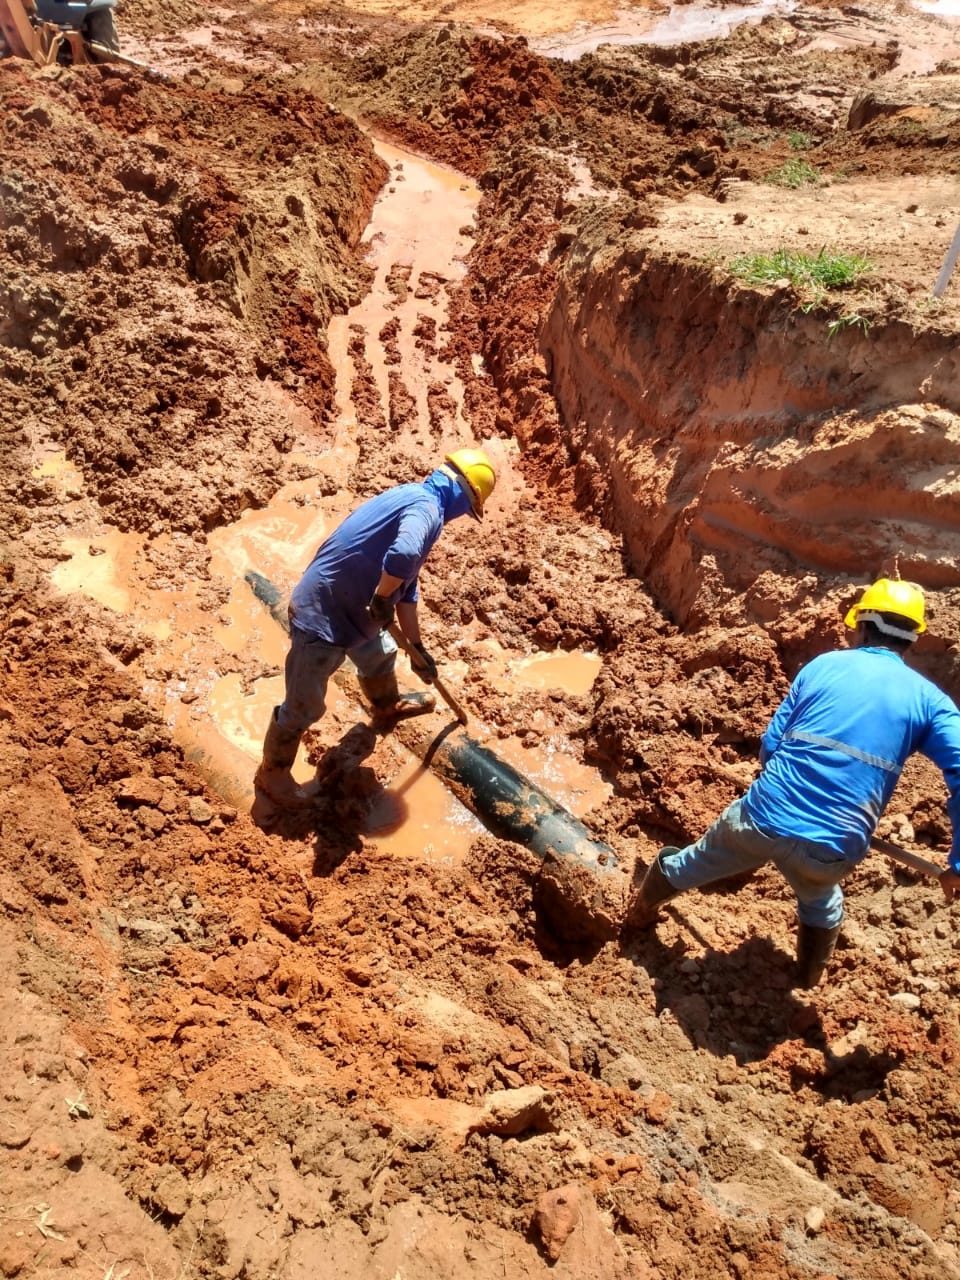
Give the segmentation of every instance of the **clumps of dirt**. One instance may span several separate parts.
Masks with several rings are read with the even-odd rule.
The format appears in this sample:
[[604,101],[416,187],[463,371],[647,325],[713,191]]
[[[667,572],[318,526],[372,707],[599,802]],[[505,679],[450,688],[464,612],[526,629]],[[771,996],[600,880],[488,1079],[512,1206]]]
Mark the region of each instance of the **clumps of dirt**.
[[[826,173],[873,174],[906,164],[909,173],[940,172],[940,149],[955,147],[950,131],[956,122],[949,111],[911,113],[905,107],[919,95],[898,81],[887,89],[873,86],[895,75],[910,30],[879,17],[866,21],[858,39],[832,40],[832,21],[808,10],[786,17],[768,17],[756,25],[744,25],[725,38],[673,46],[607,47],[557,68],[570,102],[576,102],[577,115],[550,122],[550,140],[575,150],[588,161],[595,181],[637,195],[655,190],[675,194],[690,188],[709,189],[723,200],[726,183],[772,175],[786,162],[800,160]],[[891,125],[857,137],[849,131],[880,115],[893,118]],[[862,89],[863,109],[846,120],[847,104]],[[900,101],[900,108],[867,104]],[[935,95],[942,108],[943,86]]]
[[178,33],[200,25],[209,19],[210,7],[197,0],[154,0],[120,0],[117,12],[117,21],[122,33],[127,30],[148,35],[155,35],[162,32]]
[[[659,628],[668,629],[639,582],[622,580],[617,553],[603,533],[574,523],[552,526],[547,513],[517,512],[496,528],[467,528],[460,531],[458,548],[439,542],[423,572],[425,593],[442,626],[452,633],[478,618],[506,646],[521,648],[532,643],[544,650],[598,649],[607,653],[634,631],[647,635]],[[462,576],[463,546],[476,547],[478,553],[469,578]]]
[[532,53],[523,37],[495,39],[449,25],[429,27],[375,45],[342,69],[344,91],[367,118],[413,147],[475,175],[484,169],[494,148],[501,146],[513,131],[556,111],[563,94],[558,76],[544,60]]
[[[682,635],[656,637],[641,633],[625,637],[598,677],[593,690],[594,707],[586,742],[587,757],[617,779],[618,792],[629,799],[633,817],[627,832],[636,834],[635,822],[648,823],[671,834],[673,844],[693,840],[751,779],[760,737],[787,688],[776,645],[759,629],[701,631],[694,642]],[[738,773],[736,768],[744,758],[752,763],[749,769]]]
[[[315,828],[290,824],[269,838],[205,786],[141,696],[145,640],[95,606],[51,601],[34,569],[55,557],[82,490],[37,468],[37,449],[61,441],[113,518],[147,529],[195,529],[273,490],[272,462],[298,426],[317,428],[326,386],[317,331],[363,280],[352,251],[380,171],[347,122],[266,84],[192,76],[178,87],[90,72],[77,113],[72,73],[34,76],[3,64],[0,79],[12,160],[4,172],[1,355],[9,387],[7,529],[30,535],[0,563],[0,777],[11,800],[2,830],[13,855],[0,870],[0,958],[10,978],[2,1016],[0,1130],[9,1203],[52,1206],[29,1226],[0,1209],[0,1269],[13,1274],[94,1264],[98,1276],[130,1266],[132,1278],[182,1269],[263,1280],[335,1257],[342,1272],[444,1274],[622,1277],[871,1275],[883,1280],[956,1275],[958,1213],[945,1179],[956,1160],[956,961],[937,886],[910,882],[874,858],[852,878],[844,941],[813,1007],[792,996],[792,895],[766,870],[739,891],[683,896],[634,950],[578,954],[537,917],[540,860],[492,836],[477,842],[465,868],[378,854],[356,830],[387,749],[344,739]],[[734,468],[712,435],[713,489],[679,411],[659,436],[598,400],[605,452],[569,410],[576,341],[538,346],[560,290],[592,285],[616,261],[624,294],[597,292],[618,323],[584,367],[601,394],[624,372],[623,348],[644,342],[649,295],[636,283],[648,258],[623,236],[652,229],[646,182],[711,190],[720,143],[682,130],[693,115],[663,74],[669,119],[583,133],[622,191],[612,215],[577,208],[590,186],[555,116],[510,116],[509,96],[466,85],[471,164],[489,148],[490,100],[524,136],[489,163],[479,245],[448,347],[468,381],[467,406],[477,436],[520,433],[540,499],[435,551],[424,577],[425,629],[439,654],[469,663],[464,683],[499,737],[542,717],[603,765],[618,791],[590,823],[623,857],[648,857],[661,833],[695,834],[735,794],[792,664],[837,638],[823,611],[824,576],[796,569],[793,543],[766,551],[756,580],[723,520]],[[589,695],[491,689],[482,644],[495,636],[517,647],[599,648],[605,667]],[[646,448],[638,490],[682,452],[662,501],[672,521],[652,534],[635,521],[630,548],[685,606],[667,620],[625,563],[617,538],[570,508],[627,525],[614,500]],[[349,486],[357,499],[423,472],[422,453],[375,418],[370,393]],[[929,771],[908,773],[888,818],[894,831],[942,841],[946,831]],[[678,328],[705,367],[721,299],[686,262]],[[764,419],[786,455],[831,431],[873,434],[888,420],[870,410],[858,424]],[[202,540],[177,551],[154,544],[147,557],[156,575],[202,571]],[[738,399],[722,445],[759,457],[756,424]],[[811,337],[810,362],[869,380],[849,333],[834,364]],[[203,478],[187,495],[198,522],[153,474],[162,464]],[[748,296],[741,317],[784,323],[797,300]],[[716,539],[689,573],[667,572],[689,530]],[[313,250],[312,226],[340,268],[321,285],[297,256]],[[951,421],[907,416],[948,465]],[[763,489],[763,465],[751,470],[766,518],[790,487]],[[452,121],[415,122],[453,156]],[[373,390],[361,332],[351,345],[360,385]],[[107,355],[118,348],[137,371],[119,378]],[[414,63],[436,34],[419,32],[409,45]],[[472,377],[470,355],[481,349],[487,373]],[[924,335],[916,361],[943,349]],[[384,119],[404,114],[390,89]],[[890,431],[891,457],[910,429]],[[828,599],[850,589],[839,571]]]
[[[7,301],[2,373],[22,393],[7,400],[10,413],[35,444],[60,444],[117,526],[150,532],[207,530],[268,499],[280,482],[284,456],[292,447],[296,403],[320,426],[331,407],[333,372],[318,336],[333,311],[347,309],[366,277],[355,246],[384,169],[344,118],[304,94],[295,113],[264,83],[229,93],[198,88],[180,92],[122,68],[109,67],[35,82],[9,62],[0,75],[6,118],[19,121],[4,156],[5,219],[0,287]],[[203,166],[192,160],[196,147],[203,147]]]

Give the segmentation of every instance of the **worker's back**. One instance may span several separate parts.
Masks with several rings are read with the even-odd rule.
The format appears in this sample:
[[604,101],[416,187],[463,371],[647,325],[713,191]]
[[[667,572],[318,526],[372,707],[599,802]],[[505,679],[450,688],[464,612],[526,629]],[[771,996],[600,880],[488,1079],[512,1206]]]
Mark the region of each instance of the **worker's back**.
[[369,618],[366,607],[383,572],[386,554],[399,543],[417,564],[412,576],[415,581],[421,557],[433,544],[444,525],[436,498],[421,484],[400,485],[363,502],[324,540],[290,598],[296,624],[332,644],[350,648],[375,634],[379,628]]
[[417,574],[447,522],[467,513],[470,504],[452,472],[437,469],[421,482],[396,486],[363,502],[325,539],[290,597],[294,625],[332,645],[350,649],[377,635],[380,626],[370,618],[367,607],[383,571],[404,583],[393,599],[411,602],[417,599]]
[[905,665],[898,653],[884,647],[864,647],[827,653],[813,660],[800,672],[763,738],[763,773],[744,798],[749,819],[761,830],[823,844],[853,861],[863,857],[878,820],[893,791],[905,761],[914,750],[924,751],[960,784],[960,711],[940,689]]

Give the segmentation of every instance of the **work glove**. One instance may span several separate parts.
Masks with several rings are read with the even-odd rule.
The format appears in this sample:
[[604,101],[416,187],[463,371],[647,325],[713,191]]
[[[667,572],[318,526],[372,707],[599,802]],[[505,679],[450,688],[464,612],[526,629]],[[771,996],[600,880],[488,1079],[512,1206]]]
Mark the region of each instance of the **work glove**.
[[424,683],[430,684],[437,678],[438,670],[436,662],[425,648],[422,643],[411,645],[410,657],[412,669]]
[[370,617],[381,629],[391,627],[395,622],[394,603],[388,598],[374,593],[368,605],[368,613]]

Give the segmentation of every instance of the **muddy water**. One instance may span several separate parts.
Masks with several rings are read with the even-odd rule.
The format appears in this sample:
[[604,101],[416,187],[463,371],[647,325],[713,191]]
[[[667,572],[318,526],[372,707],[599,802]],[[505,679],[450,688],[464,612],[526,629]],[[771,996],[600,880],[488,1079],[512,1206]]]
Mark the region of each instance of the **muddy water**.
[[[431,383],[442,385],[457,407],[456,422],[442,443],[450,447],[470,436],[462,417],[463,387],[450,365],[438,361],[422,335],[425,320],[435,326],[438,345],[442,344],[447,318],[447,284],[457,284],[465,273],[464,260],[473,240],[464,230],[472,224],[480,193],[475,184],[454,169],[430,163],[381,139],[373,138],[374,149],[391,171],[364,235],[368,258],[376,273],[369,293],[346,315],[332,318],[328,333],[328,350],[337,373],[337,396],[341,428],[349,428],[355,422],[351,400],[354,365],[348,350],[351,336],[363,332],[365,358],[371,364],[384,416],[390,421],[390,370],[397,372],[417,402],[417,420],[412,430],[427,442],[430,438],[424,429],[430,421],[428,391]],[[394,323],[399,327],[391,349],[380,336],[386,325]]]
[[599,654],[582,652],[558,652],[540,654],[519,660],[513,666],[513,674],[518,682],[539,689],[557,688],[575,695],[585,694],[590,690],[602,664]]
[[[225,586],[223,603],[212,612],[195,580],[171,588],[169,574],[152,579],[147,546],[139,535],[105,529],[65,540],[67,556],[53,574],[54,585],[65,594],[80,593],[129,619],[154,641],[156,677],[147,689],[180,742],[234,804],[252,801],[252,775],[272,709],[282,696],[286,635],[251,593],[243,574],[254,568],[287,593],[325,536],[356,503],[347,482],[356,454],[353,388],[357,371],[349,345],[361,339],[385,419],[390,417],[391,375],[399,375],[418,406],[414,420],[404,423],[397,438],[423,447],[425,474],[447,449],[472,441],[462,415],[463,388],[440,354],[447,319],[448,287],[461,279],[479,190],[460,174],[377,140],[376,149],[391,170],[364,237],[376,278],[361,303],[329,326],[329,352],[336,371],[337,421],[333,445],[319,456],[304,453],[291,458],[308,477],[285,485],[268,505],[209,535],[211,579]],[[482,826],[437,779],[393,738],[389,750],[397,764],[370,808],[366,833],[391,854],[444,862],[461,861]],[[544,738],[532,748],[514,737],[495,744],[498,751],[580,816],[609,794],[596,773],[579,765],[563,742],[549,739],[551,724],[543,720]],[[515,655],[490,647],[491,684],[507,692],[518,686],[587,693],[601,663],[595,654]],[[359,706],[333,681],[319,737],[332,745],[361,714]],[[522,480],[512,464],[510,443],[491,442],[504,478],[496,502],[522,502]],[[445,423],[430,423],[428,391],[441,385],[456,408]],[[61,456],[43,460],[44,473],[76,488],[77,475]],[[177,561],[177,546],[169,538],[154,544],[164,564]],[[293,770],[301,782],[314,772],[302,753]],[[285,401],[277,408],[296,419],[301,411]],[[415,683],[401,657],[401,682]]]
[[754,23],[771,14],[791,12],[796,6],[796,0],[758,0],[757,4],[716,7],[700,4],[683,4],[672,7],[665,13],[658,14],[643,10],[619,10],[613,21],[599,25],[577,23],[568,31],[557,35],[529,40],[531,47],[544,56],[572,62],[605,44],[620,45],[645,44],[670,45],[725,36],[736,27],[746,22]]

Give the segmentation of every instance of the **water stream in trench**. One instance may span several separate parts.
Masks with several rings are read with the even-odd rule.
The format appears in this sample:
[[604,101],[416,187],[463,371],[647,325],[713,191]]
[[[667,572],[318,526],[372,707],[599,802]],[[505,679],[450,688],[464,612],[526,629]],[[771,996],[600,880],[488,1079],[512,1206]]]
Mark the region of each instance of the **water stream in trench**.
[[[611,22],[597,25],[581,22],[558,34],[529,39],[530,48],[543,56],[573,62],[603,45],[621,45],[650,44],[664,46],[705,40],[725,36],[743,23],[755,23],[772,14],[786,15],[795,9],[797,0],[757,0],[757,3],[740,5],[676,4],[665,11],[650,9],[620,9]],[[955,0],[939,0],[940,3],[951,3]]]
[[[64,540],[67,557],[53,573],[53,584],[64,594],[80,593],[129,618],[152,640],[167,678],[153,681],[147,693],[160,707],[175,736],[230,801],[245,807],[253,800],[252,777],[271,710],[282,697],[286,635],[253,596],[242,575],[252,567],[288,593],[326,534],[357,504],[346,482],[357,456],[352,341],[360,338],[385,418],[390,418],[391,376],[400,375],[417,408],[393,438],[418,445],[425,473],[451,448],[471,441],[462,412],[463,388],[451,365],[438,357],[447,320],[447,286],[462,278],[479,191],[464,176],[376,139],[375,148],[391,170],[364,237],[375,276],[370,292],[346,315],[333,318],[328,330],[328,350],[336,372],[337,419],[332,445],[321,454],[293,456],[309,476],[286,484],[266,506],[208,535],[211,575],[230,583],[229,596],[214,614],[202,605],[197,582],[167,587],[145,586],[142,559],[147,550],[142,536],[107,528]],[[397,766],[370,805],[365,833],[394,855],[449,862],[461,860],[483,827],[437,778],[393,738],[390,746]],[[495,746],[496,750],[578,816],[608,799],[609,789],[596,771],[579,764],[542,712]],[[522,655],[483,640],[484,673],[494,691],[557,688],[576,695],[587,692],[601,664],[598,655],[571,653]],[[331,682],[320,738],[332,745],[366,715],[337,683]],[[494,506],[524,502],[522,481],[511,464],[516,446],[495,440],[489,444],[503,478]],[[61,454],[44,460],[37,471],[76,488],[82,479]],[[152,562],[178,562],[178,535],[166,535],[151,546]],[[430,392],[441,385],[454,408],[444,422],[431,421]],[[466,672],[465,663],[451,663],[443,672],[454,688]],[[293,771],[301,782],[313,775],[302,752]],[[419,687],[403,657],[399,658],[400,682]],[[543,735],[530,747],[530,729]],[[249,674],[251,654],[260,673]],[[486,737],[482,723],[472,731]]]

